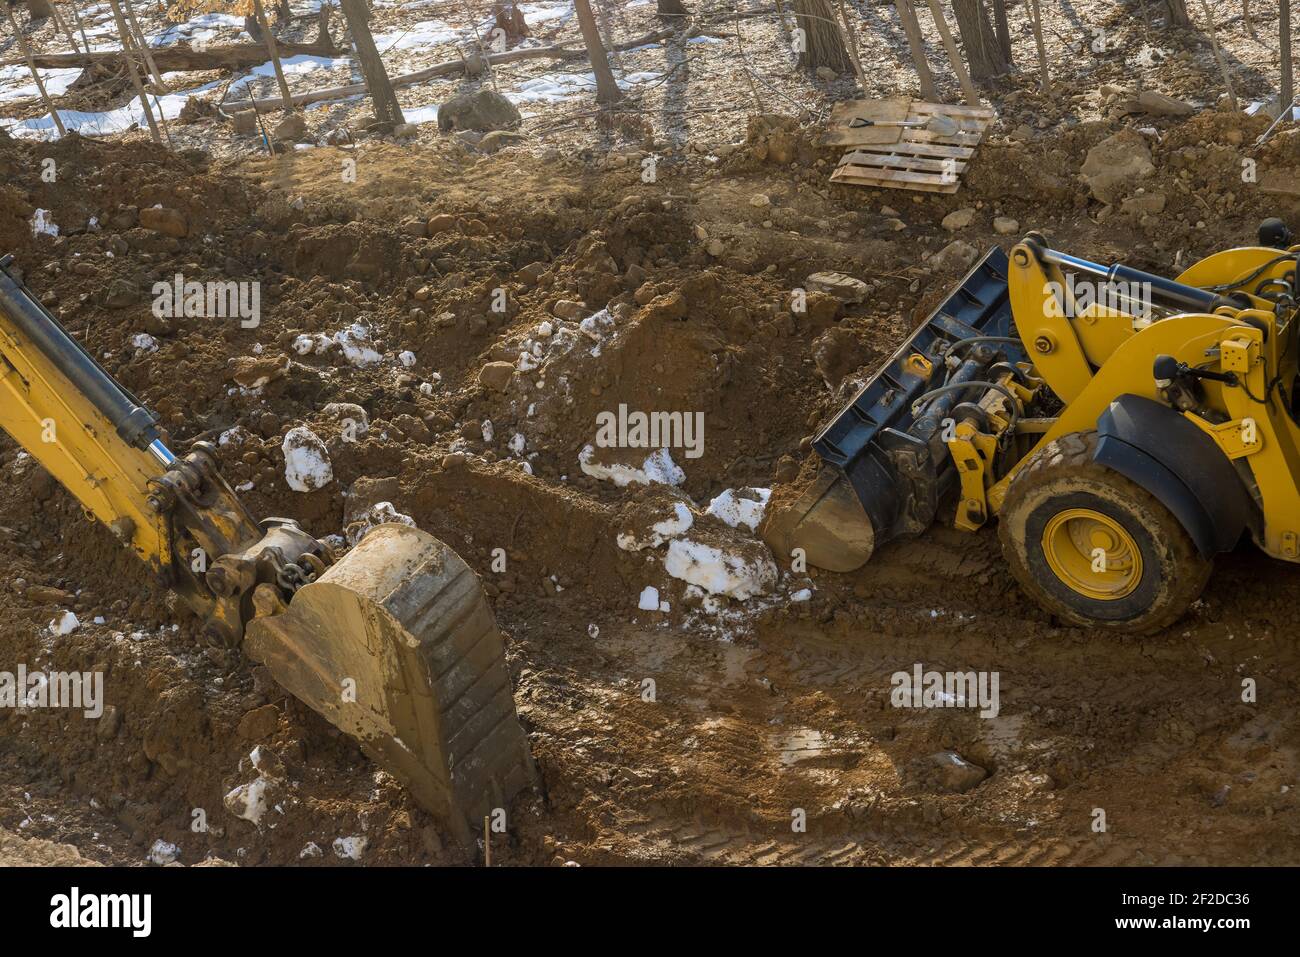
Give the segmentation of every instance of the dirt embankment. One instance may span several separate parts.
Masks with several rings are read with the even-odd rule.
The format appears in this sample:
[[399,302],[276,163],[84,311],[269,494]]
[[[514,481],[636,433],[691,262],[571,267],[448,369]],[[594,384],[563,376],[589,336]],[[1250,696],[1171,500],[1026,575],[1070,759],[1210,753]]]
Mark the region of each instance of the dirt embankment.
[[[420,154],[380,145],[359,151],[358,184],[338,182],[338,151],[322,148],[235,170],[138,146],[66,141],[40,149],[0,140],[0,234],[37,293],[122,382],[159,413],[175,447],[201,437],[218,443],[224,472],[256,514],[297,516],[315,535],[336,535],[382,500],[454,546],[480,572],[507,634],[520,707],[546,780],[546,793],[519,799],[498,862],[1029,861],[1293,861],[1297,728],[1286,705],[1300,678],[1287,624],[1294,589],[1284,571],[1251,555],[1229,557],[1191,619],[1154,640],[1105,639],[1058,627],[1015,591],[990,538],[941,530],[889,549],[855,576],[781,574],[772,600],[703,599],[665,569],[664,545],[620,546],[685,505],[704,543],[744,538],[702,511],[722,491],[789,481],[806,457],[809,437],[959,276],[964,249],[1015,241],[993,228],[996,217],[1043,230],[1065,250],[1166,271],[1215,249],[1246,242],[1277,199],[1240,186],[1241,152],[1259,125],[1207,114],[1147,140],[1154,170],[1131,195],[1164,194],[1164,209],[1101,202],[1077,176],[1084,158],[1114,127],[988,143],[956,197],[892,195],[826,186],[829,159],[794,122],[758,120],[747,144],[716,164],[696,157],[647,184],[638,169],[506,154],[473,163],[451,145]],[[38,467],[0,439],[0,553],[14,591],[0,614],[0,661],[105,673],[110,720],[56,712],[1,712],[0,825],[26,837],[58,838],[96,861],[141,862],[163,841],[187,864],[212,856],[239,863],[339,862],[334,838],[363,836],[366,863],[455,862],[465,859],[384,773],[234,651],[206,646],[194,625]],[[646,449],[579,458],[596,439],[598,416],[620,408],[703,415],[703,454],[671,449],[679,485],[622,488],[599,474],[645,466]],[[890,676],[913,665],[1001,671],[1004,714],[988,723],[966,711],[902,712],[889,706]],[[258,282],[259,323],[155,316],[153,283],[184,279]],[[248,753],[260,743],[281,757],[293,786],[261,827],[227,813],[222,796],[252,777]],[[285,483],[282,437],[301,424],[320,435],[334,478],[317,492],[294,492]],[[791,311],[792,292],[821,269],[842,269],[869,284],[864,302]],[[924,761],[950,749],[988,773],[978,787],[958,792],[935,783]],[[1261,173],[1288,168],[1294,137],[1252,153]],[[45,626],[60,609],[74,610],[83,626],[59,637]],[[1113,833],[1090,831],[1092,808],[1112,808]],[[32,234],[38,208],[60,227],[59,237]],[[1259,706],[1240,702],[1240,678],[1259,680]],[[970,207],[969,225],[949,230],[943,218]],[[54,157],[58,179],[42,182],[40,158]],[[656,588],[663,610],[642,607],[646,586]],[[791,831],[792,811],[803,810],[809,829]]]

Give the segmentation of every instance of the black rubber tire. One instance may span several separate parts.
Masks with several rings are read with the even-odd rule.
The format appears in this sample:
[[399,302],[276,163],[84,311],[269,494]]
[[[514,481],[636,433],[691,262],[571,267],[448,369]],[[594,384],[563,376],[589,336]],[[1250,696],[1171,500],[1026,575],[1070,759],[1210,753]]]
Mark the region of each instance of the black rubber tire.
[[[1131,633],[1150,633],[1174,623],[1200,595],[1212,570],[1212,562],[1202,556],[1179,521],[1152,494],[1134,482],[1093,460],[1098,437],[1095,431],[1066,434],[1037,451],[1011,482],[999,514],[999,535],[1005,559],[1024,592],[1046,610],[1071,624]],[[1135,588],[1122,598],[1106,600],[1089,597],[1068,586],[1051,568],[1043,552],[1042,535],[1047,522],[1061,510],[1082,507],[1103,513],[1121,526],[1133,540],[1142,558],[1142,573]]]

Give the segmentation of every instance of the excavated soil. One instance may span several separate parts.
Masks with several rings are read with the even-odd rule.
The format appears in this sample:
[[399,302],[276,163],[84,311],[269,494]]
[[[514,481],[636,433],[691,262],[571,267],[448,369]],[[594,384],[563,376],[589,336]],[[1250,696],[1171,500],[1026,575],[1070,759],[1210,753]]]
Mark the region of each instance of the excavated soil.
[[[317,536],[341,536],[381,500],[454,547],[480,574],[505,635],[518,704],[545,786],[519,797],[491,851],[494,864],[960,863],[1295,864],[1300,857],[1295,570],[1246,549],[1221,558],[1206,594],[1177,626],[1142,640],[1059,626],[1015,589],[991,531],[967,536],[942,527],[885,549],[854,575],[788,571],[764,598],[705,600],[664,571],[661,549],[629,550],[618,543],[687,502],[699,511],[724,489],[781,487],[806,463],[809,437],[949,289],[961,270],[930,258],[955,238],[939,224],[954,209],[974,208],[974,223],[955,235],[980,249],[1016,241],[993,230],[994,216],[1010,217],[1077,255],[1173,273],[1208,252],[1250,242],[1262,217],[1300,211],[1239,182],[1240,152],[1268,123],[1210,111],[1163,127],[1151,144],[1163,214],[1104,214],[1075,176],[1087,150],[1119,127],[1103,120],[1017,139],[994,134],[955,197],[831,188],[813,124],[761,118],[725,157],[685,154],[646,183],[640,167],[553,148],[474,156],[452,141],[326,147],[235,164],[129,141],[32,145],[0,138],[0,247],[13,252],[33,289],[118,380],[159,413],[174,449],[201,438],[217,443],[223,471],[254,514],[295,516]],[[364,837],[363,864],[474,863],[384,772],[235,650],[209,645],[195,621],[7,437],[0,438],[1,666],[104,672],[109,714],[95,721],[70,711],[0,711],[0,859],[139,864],[172,843],[180,863],[340,864],[335,838]],[[620,407],[704,413],[703,455],[673,454],[681,486],[619,487],[580,468],[599,413]],[[153,317],[150,287],[175,276],[261,282],[262,322]],[[890,676],[919,664],[932,671],[997,671],[1001,711],[892,708]],[[290,783],[259,826],[228,813],[222,796],[253,778],[249,754],[259,744],[281,758]],[[287,487],[282,438],[304,424],[325,441],[334,479],[314,492]],[[790,295],[815,270],[860,276],[872,289],[862,305],[789,311]],[[988,775],[961,793],[937,783],[928,756],[954,751]],[[1300,140],[1286,132],[1252,154],[1262,173],[1293,170]],[[158,204],[179,211],[190,226],[180,239],[139,226],[142,211]],[[741,533],[700,517],[700,537],[751,548]],[[489,362],[516,365],[504,392],[479,381]],[[59,237],[32,234],[36,209],[61,226]],[[82,626],[61,636],[48,623],[69,609]],[[638,608],[645,586],[657,587],[665,610]],[[352,354],[324,340],[352,327]],[[44,156],[57,159],[58,182],[40,179]],[[583,329],[574,317],[609,308],[605,319]],[[1243,679],[1257,683],[1258,702],[1242,702]],[[638,467],[643,454],[598,463]],[[356,183],[338,174],[354,158]]]

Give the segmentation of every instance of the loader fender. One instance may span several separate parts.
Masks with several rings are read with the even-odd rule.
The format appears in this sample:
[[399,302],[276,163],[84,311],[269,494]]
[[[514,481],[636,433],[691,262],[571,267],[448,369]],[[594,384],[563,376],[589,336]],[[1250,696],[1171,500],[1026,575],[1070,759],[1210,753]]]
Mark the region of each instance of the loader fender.
[[1141,485],[1164,504],[1187,531],[1204,558],[1234,548],[1245,529],[1256,524],[1256,507],[1242,478],[1213,440],[1177,411],[1150,398],[1127,393],[1113,401],[1097,420],[1099,440],[1093,460]]

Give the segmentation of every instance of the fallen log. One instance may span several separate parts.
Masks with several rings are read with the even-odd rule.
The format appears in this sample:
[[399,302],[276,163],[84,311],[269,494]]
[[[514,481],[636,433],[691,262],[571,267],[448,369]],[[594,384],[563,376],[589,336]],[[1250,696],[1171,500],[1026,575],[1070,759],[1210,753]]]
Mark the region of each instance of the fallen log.
[[[577,39],[545,47],[520,49],[483,56],[482,61],[495,65],[539,58],[566,59],[578,59],[586,56],[586,52]],[[415,85],[433,78],[465,72],[469,63],[463,57],[456,60],[444,62],[410,73],[392,77],[390,82],[394,88]],[[291,106],[297,106],[366,94],[364,82],[295,94],[290,99]],[[230,101],[222,104],[221,109],[227,113],[253,109],[275,110],[283,103],[279,97]],[[670,28],[646,34],[636,39],[614,45],[611,49],[621,51],[662,41],[677,32]]]
[[[167,72],[203,71],[227,69],[238,70],[248,69],[266,62],[268,58],[266,47],[261,44],[249,43],[213,45],[197,51],[184,42],[173,46],[152,48],[151,52],[160,71]],[[101,64],[111,69],[124,67],[123,50],[81,53],[33,54],[37,68],[50,69],[82,67],[88,64]],[[301,55],[332,58],[340,56],[342,52],[330,42],[317,41],[305,44],[280,41],[277,43],[282,58]],[[21,60],[0,62],[0,66],[10,66],[26,63]]]

